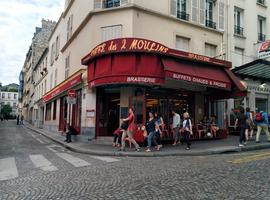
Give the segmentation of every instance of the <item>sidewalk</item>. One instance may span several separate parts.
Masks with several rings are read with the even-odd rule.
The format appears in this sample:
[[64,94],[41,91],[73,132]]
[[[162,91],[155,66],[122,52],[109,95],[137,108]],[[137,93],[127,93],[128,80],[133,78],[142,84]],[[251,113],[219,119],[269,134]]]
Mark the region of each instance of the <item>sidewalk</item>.
[[193,141],[192,145],[190,150],[185,150],[185,145],[179,145],[175,147],[169,144],[165,145],[160,151],[154,151],[148,153],[144,151],[145,147],[141,148],[141,152],[134,152],[135,149],[127,147],[125,152],[119,152],[118,149],[120,148],[115,148],[108,144],[94,144],[90,142],[89,143],[77,142],[68,143],[64,142],[66,136],[60,134],[51,132],[43,129],[39,129],[27,124],[26,127],[54,141],[75,152],[83,153],[87,154],[105,156],[119,156],[142,157],[149,157],[176,156],[192,156],[207,155],[216,154],[237,152],[264,149],[270,148],[270,142],[267,142],[265,135],[261,135],[261,143],[257,143],[253,140],[248,142],[246,146],[242,148],[238,147],[239,136],[230,136],[226,139],[213,140]]

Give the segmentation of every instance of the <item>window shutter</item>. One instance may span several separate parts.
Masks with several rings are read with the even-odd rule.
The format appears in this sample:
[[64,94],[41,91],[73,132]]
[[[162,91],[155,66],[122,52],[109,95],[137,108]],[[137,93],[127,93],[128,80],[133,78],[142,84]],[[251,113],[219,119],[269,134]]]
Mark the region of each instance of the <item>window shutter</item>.
[[199,0],[200,2],[200,24],[205,25],[205,0]]
[[128,4],[128,0],[121,0],[121,6],[124,5]]
[[219,3],[219,28],[220,30],[224,30],[225,28],[225,7],[224,0],[220,0]]
[[177,5],[176,0],[170,0],[170,14],[174,16],[176,16],[177,12],[176,14],[177,10]]
[[94,0],[94,9],[98,9],[102,8],[102,0]]
[[192,21],[194,22],[198,22],[198,0],[192,0]]

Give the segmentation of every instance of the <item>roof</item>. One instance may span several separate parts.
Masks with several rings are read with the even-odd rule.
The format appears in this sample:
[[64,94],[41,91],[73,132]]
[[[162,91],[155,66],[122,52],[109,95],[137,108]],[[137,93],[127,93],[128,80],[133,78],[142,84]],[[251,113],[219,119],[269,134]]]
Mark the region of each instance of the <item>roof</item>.
[[251,62],[243,65],[232,70],[235,74],[239,76],[252,78],[254,79],[258,79],[262,81],[270,81],[270,61],[265,60],[261,59],[257,59],[257,60]]

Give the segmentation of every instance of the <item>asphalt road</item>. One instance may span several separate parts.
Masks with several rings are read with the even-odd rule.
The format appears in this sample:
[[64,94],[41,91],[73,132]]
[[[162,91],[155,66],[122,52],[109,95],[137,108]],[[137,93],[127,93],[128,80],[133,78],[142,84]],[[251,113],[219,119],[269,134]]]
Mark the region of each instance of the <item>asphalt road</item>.
[[125,157],[100,157],[72,152],[40,135],[27,129],[23,126],[17,126],[15,121],[0,122],[0,199],[20,200],[25,199],[52,199],[81,200],[88,199],[92,200],[97,199],[151,199],[155,200],[164,199],[216,200],[223,199],[238,200],[243,199],[270,200],[270,151],[256,151],[245,153],[201,156],[137,158]]

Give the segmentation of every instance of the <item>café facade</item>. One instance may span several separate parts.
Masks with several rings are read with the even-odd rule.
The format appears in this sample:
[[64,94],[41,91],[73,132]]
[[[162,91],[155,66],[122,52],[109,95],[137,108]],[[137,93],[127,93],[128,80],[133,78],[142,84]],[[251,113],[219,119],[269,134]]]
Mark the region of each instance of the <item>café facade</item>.
[[169,131],[170,124],[172,120],[171,111],[173,110],[182,115],[185,110],[189,112],[194,124],[198,124],[206,114],[207,118],[214,113],[217,117],[220,128],[226,128],[227,122],[226,116],[227,108],[226,99],[242,96],[246,96],[246,89],[234,74],[230,70],[231,66],[230,62],[188,52],[181,51],[169,48],[164,45],[157,42],[139,38],[119,38],[101,43],[93,49],[81,60],[82,64],[87,66],[87,77],[88,89],[95,98],[95,103],[85,105],[90,117],[94,118],[95,122],[93,137],[111,136],[114,130],[119,126],[121,118],[127,117],[128,113],[128,107],[133,107],[135,110],[135,123],[140,127],[144,124],[148,117],[148,111],[158,111],[163,118],[166,125],[165,128]]

